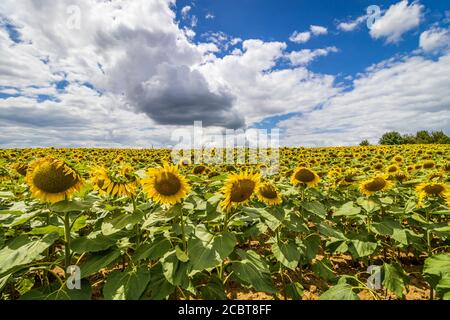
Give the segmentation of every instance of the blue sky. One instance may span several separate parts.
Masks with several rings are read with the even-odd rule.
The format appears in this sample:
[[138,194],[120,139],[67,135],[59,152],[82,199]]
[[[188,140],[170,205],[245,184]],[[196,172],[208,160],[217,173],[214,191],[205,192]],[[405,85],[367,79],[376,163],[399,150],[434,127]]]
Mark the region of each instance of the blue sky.
[[[15,147],[46,145],[67,146],[171,146],[170,133],[201,120],[208,132],[242,128],[281,129],[281,145],[354,145],[364,138],[374,142],[384,131],[393,130],[409,133],[419,130],[442,130],[450,134],[449,88],[450,6],[449,1],[419,0],[368,1],[362,0],[344,1],[180,0],[120,1],[110,2],[81,0],[54,2],[44,0],[38,5],[30,0],[20,1],[5,0],[0,6],[0,75],[0,146]],[[375,4],[381,10],[372,29],[368,29],[366,9]]]

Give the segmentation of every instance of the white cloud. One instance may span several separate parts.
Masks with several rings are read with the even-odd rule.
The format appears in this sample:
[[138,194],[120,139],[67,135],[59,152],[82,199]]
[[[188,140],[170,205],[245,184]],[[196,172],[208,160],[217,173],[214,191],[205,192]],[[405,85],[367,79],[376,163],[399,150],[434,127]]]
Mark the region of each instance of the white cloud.
[[354,20],[349,21],[345,22],[340,22],[337,27],[340,30],[345,32],[349,32],[354,30],[358,27],[365,21],[366,21],[367,17],[368,16],[364,15],[359,17]]
[[211,13],[207,13],[205,16],[205,19],[214,19],[215,17],[215,15]]
[[181,11],[182,17],[185,19],[189,18],[188,17],[188,15],[190,11],[192,8],[191,6],[187,5],[188,6],[184,6]]
[[315,25],[311,25],[310,28],[310,32],[311,30],[312,34],[317,36],[320,35],[326,35],[328,33],[328,29],[326,27]]
[[417,2],[410,3],[409,5],[408,0],[403,0],[395,4],[391,5],[384,15],[377,19],[370,30],[370,34],[374,39],[385,38],[387,43],[397,43],[402,39],[402,35],[418,26],[421,20],[424,6]]
[[290,41],[296,43],[303,43],[307,42],[311,38],[311,34],[309,31],[305,32],[300,32],[294,31],[294,32],[289,38]]
[[437,52],[443,49],[450,47],[450,33],[449,29],[446,29],[437,27],[433,27],[430,29],[425,31],[420,35],[419,44],[420,48],[426,52]]
[[300,144],[312,146],[329,145],[355,145],[365,138],[375,144],[384,132],[394,130],[403,133],[414,133],[419,130],[442,130],[450,135],[450,97],[447,92],[450,87],[450,54],[446,54],[437,61],[429,60],[419,56],[406,58],[402,61],[390,61],[376,65],[360,78],[354,80],[352,90],[338,94],[323,105],[321,109],[312,111],[279,123],[279,127],[286,133],[284,143],[290,145],[296,145]]
[[311,62],[318,57],[323,56],[327,56],[329,53],[334,52],[338,52],[338,49],[334,46],[330,47],[327,47],[327,48],[311,50],[312,49],[305,49],[298,51],[293,51],[288,54],[287,57],[293,65],[306,65]]
[[308,31],[302,32],[294,31],[289,38],[290,41],[296,43],[304,43],[308,42],[311,38],[313,36],[325,35],[328,33],[328,29],[326,27],[315,25],[310,25],[310,30]]

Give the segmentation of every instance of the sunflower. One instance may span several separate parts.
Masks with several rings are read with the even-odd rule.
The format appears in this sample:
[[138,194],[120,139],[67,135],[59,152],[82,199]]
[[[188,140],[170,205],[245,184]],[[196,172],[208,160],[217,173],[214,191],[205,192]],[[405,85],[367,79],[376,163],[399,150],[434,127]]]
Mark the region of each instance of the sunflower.
[[418,197],[418,202],[417,207],[421,207],[423,203],[423,200],[428,197],[442,197],[446,199],[447,201],[447,195],[450,191],[450,187],[445,184],[441,183],[425,182],[417,185],[415,189],[416,192]]
[[360,184],[360,192],[368,196],[369,196],[377,192],[384,191],[392,187],[394,183],[388,180],[387,180],[385,176],[381,175],[378,175],[364,181]]
[[277,189],[275,186],[270,183],[266,182],[267,183],[262,183],[259,187],[256,194],[258,198],[261,202],[263,202],[268,205],[277,205],[281,204],[282,201],[281,194]]
[[108,170],[102,167],[95,168],[91,174],[91,182],[93,186],[94,190],[98,190],[101,194],[108,194],[114,197],[115,196],[134,196],[139,183],[138,178],[134,175],[132,166],[127,165],[123,165],[118,168],[111,168]]
[[234,206],[247,203],[254,193],[255,191],[259,189],[260,181],[260,175],[246,172],[238,174],[230,174],[227,179],[221,191],[224,194],[225,198],[221,203],[222,208],[226,210],[230,209]]
[[192,171],[193,175],[194,174],[200,175],[205,173],[206,172],[208,168],[204,165],[197,165],[197,167],[196,165]]
[[16,163],[12,165],[12,167],[16,172],[20,174],[20,175],[25,177],[27,173],[28,165],[29,164],[23,163]]
[[181,201],[190,191],[190,187],[184,176],[180,175],[178,170],[178,166],[173,166],[168,164],[164,164],[163,167],[157,168],[152,168],[147,171],[148,178],[142,179],[142,187],[144,192],[155,202],[161,204],[175,204]]
[[298,167],[294,172],[291,177],[290,182],[295,186],[299,184],[306,184],[308,188],[309,187],[313,187],[317,185],[320,181],[320,177],[312,170],[305,167]]
[[61,201],[72,196],[75,192],[80,190],[83,184],[83,181],[80,175],[63,161],[50,157],[45,157],[37,160],[32,163],[27,170],[26,181],[33,196],[44,201],[53,203]]

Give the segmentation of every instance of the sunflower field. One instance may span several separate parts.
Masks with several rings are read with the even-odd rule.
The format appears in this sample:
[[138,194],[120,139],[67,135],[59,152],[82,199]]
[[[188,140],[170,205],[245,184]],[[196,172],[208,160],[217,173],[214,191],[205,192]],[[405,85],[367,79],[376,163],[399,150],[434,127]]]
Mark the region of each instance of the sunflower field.
[[311,148],[279,148],[279,171],[269,173],[266,165],[194,163],[193,158],[185,158],[175,165],[171,161],[171,149],[0,149],[0,300],[30,299],[158,299],[319,299],[323,300],[392,299],[450,299],[450,149],[449,145],[404,145],[387,146]]

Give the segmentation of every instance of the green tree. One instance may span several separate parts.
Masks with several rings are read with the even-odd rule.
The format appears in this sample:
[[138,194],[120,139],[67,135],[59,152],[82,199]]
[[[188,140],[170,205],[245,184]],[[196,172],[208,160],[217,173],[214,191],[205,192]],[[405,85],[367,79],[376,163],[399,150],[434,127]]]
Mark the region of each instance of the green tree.
[[370,144],[368,140],[366,139],[364,139],[364,141],[363,139],[359,145],[362,146],[370,146]]
[[404,144],[404,139],[401,134],[395,131],[390,131],[392,132],[387,132],[382,135],[382,136],[379,140],[379,144],[384,145],[397,145]]
[[427,144],[432,143],[432,138],[429,133],[428,131],[422,130],[423,131],[418,131],[416,134],[416,143],[421,144]]
[[431,139],[432,143],[437,144],[450,144],[450,138],[441,131],[433,131],[431,134]]

